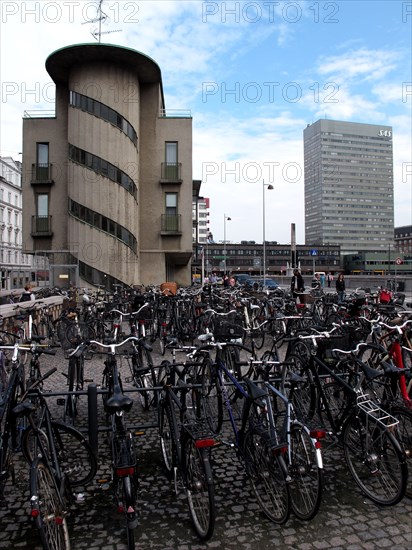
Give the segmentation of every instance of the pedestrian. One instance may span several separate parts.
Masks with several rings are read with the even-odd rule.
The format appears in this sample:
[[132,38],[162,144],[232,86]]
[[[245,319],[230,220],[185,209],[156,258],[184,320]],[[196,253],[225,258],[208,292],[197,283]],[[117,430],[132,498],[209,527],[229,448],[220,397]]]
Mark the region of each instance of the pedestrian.
[[321,288],[324,288],[325,284],[325,274],[323,273],[321,273],[320,278],[320,282]]
[[215,272],[213,272],[210,279],[211,284],[217,284],[218,280],[217,276]]
[[300,302],[299,294],[304,292],[305,288],[304,286],[304,282],[303,278],[301,274],[297,268],[295,268],[293,274],[291,282],[291,291],[296,300]]
[[336,289],[338,296],[338,303],[342,303],[344,301],[345,295],[345,283],[344,274],[340,273],[336,281]]
[[19,302],[24,302],[28,301],[35,300],[35,296],[32,292],[31,290],[31,286],[28,284],[26,285],[25,285],[23,293],[21,295]]
[[233,287],[236,285],[236,281],[233,275],[231,275],[229,280],[229,284],[232,288]]
[[223,280],[223,286],[225,287],[229,287],[230,283],[229,278],[227,274],[225,274]]
[[333,276],[329,271],[327,277],[327,284],[329,289],[331,286],[332,280],[333,282]]

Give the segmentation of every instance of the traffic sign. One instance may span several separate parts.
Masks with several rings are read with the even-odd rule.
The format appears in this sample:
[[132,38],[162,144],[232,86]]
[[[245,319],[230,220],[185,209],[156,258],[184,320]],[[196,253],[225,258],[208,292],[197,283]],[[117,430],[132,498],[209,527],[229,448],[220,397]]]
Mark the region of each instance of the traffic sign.
[[395,259],[395,264],[398,265],[402,265],[403,263],[403,262],[402,258],[399,258],[399,257]]
[[318,254],[318,250],[316,249],[311,249],[310,251],[310,255],[313,256],[317,256]]

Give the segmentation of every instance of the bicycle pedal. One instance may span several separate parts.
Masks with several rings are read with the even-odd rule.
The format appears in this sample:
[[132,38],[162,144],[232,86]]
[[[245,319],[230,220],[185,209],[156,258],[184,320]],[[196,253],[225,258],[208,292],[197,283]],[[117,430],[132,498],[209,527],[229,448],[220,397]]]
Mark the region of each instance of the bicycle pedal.
[[92,379],[84,379],[84,383],[92,383],[95,381]]
[[139,431],[135,431],[133,434],[133,435],[138,437],[143,436],[147,433],[145,431],[137,430]]

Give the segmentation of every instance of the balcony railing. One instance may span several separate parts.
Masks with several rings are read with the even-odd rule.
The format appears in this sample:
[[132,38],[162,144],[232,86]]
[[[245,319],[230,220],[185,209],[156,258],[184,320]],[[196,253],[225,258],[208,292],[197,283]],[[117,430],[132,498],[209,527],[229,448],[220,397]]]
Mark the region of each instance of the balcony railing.
[[31,184],[35,184],[39,183],[43,184],[48,183],[48,184],[53,183],[52,174],[52,164],[32,164]]
[[165,162],[161,164],[161,183],[181,183],[181,163],[175,163]]
[[38,236],[52,236],[52,216],[32,216],[32,229],[31,234],[33,237]]
[[165,109],[161,108],[159,114],[161,118],[192,118],[191,111],[192,110],[182,109]]
[[181,233],[181,215],[174,215],[162,214],[161,219],[161,232],[164,234],[177,234]]

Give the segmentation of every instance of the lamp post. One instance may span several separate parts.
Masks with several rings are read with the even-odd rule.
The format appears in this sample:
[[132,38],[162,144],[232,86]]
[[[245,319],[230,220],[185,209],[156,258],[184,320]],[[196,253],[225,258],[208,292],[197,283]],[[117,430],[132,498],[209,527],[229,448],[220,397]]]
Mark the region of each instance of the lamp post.
[[263,285],[265,288],[266,278],[266,249],[265,228],[265,187],[269,190],[273,190],[274,189],[273,185],[269,184],[265,184],[263,179],[263,186],[262,184],[263,190],[263,213],[262,217],[263,227]]
[[231,221],[231,218],[225,215],[224,213],[224,239],[223,243],[224,247],[223,249],[224,263],[224,276],[226,273],[226,221]]

